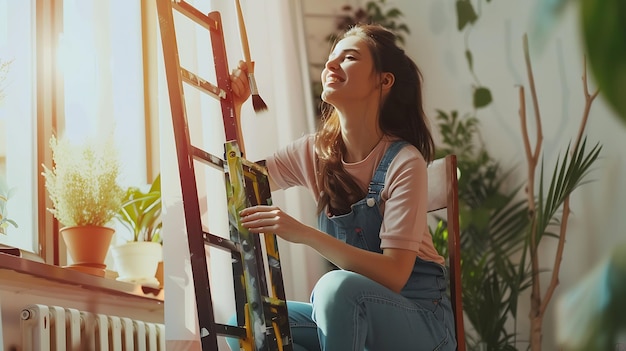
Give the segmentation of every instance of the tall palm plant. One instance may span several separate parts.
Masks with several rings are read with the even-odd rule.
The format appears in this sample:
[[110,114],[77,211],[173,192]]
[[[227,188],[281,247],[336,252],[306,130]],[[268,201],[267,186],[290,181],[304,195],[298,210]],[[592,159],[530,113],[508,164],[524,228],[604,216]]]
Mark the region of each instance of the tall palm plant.
[[[530,350],[537,351],[542,349],[542,333],[543,319],[559,282],[558,278],[566,239],[568,220],[570,212],[569,202],[570,196],[577,187],[585,183],[592,165],[598,160],[602,148],[598,142],[587,152],[587,143],[584,133],[592,104],[600,91],[589,93],[586,64],[583,68],[583,84],[585,103],[577,137],[570,153],[570,146],[568,146],[565,154],[557,160],[549,186],[544,186],[544,166],[542,158],[543,152],[543,138],[541,112],[538,101],[531,62],[527,36],[523,37],[523,46],[528,78],[528,83],[534,111],[534,146],[530,142],[530,134],[527,124],[524,86],[519,86],[520,107],[519,114],[522,127],[522,134],[527,164],[527,173],[528,179],[526,196],[529,216],[531,223],[526,234],[529,250],[529,265],[532,272],[530,306]],[[549,282],[543,290],[539,279],[540,269],[538,250],[544,237],[554,237],[558,241]],[[540,165],[538,194],[535,193],[537,165]],[[554,228],[559,232],[553,233]]]

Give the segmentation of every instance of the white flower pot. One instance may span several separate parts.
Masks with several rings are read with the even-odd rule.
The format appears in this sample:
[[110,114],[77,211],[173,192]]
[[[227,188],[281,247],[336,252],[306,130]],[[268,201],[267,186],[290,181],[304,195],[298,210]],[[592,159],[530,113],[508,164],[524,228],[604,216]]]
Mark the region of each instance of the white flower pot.
[[155,276],[158,264],[162,259],[162,247],[160,243],[148,242],[130,242],[112,248],[113,257],[119,277],[116,280],[134,283],[157,288],[159,287],[159,282]]

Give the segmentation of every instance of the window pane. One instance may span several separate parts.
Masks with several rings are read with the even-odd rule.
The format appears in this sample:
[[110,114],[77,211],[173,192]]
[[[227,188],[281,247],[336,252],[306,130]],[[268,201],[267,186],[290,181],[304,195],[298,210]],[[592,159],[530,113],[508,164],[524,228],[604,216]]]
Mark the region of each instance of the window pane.
[[60,42],[60,60],[64,78],[65,110],[65,135],[79,143],[86,137],[107,137],[110,133],[114,133],[123,163],[123,180],[137,185],[139,181],[145,182],[146,167],[144,98],[141,35],[141,13],[140,2],[116,0],[112,1],[88,0],[63,0],[64,33]]
[[35,141],[36,129],[34,105],[34,90],[32,70],[33,64],[33,44],[32,19],[33,9],[30,1],[0,0],[0,61],[11,62],[2,85],[4,98],[0,102],[0,175],[6,179],[7,186],[14,191],[6,205],[7,217],[18,223],[18,229],[10,225],[6,228],[6,235],[0,235],[0,243],[17,247],[37,253],[36,177],[38,171],[36,163],[36,145]]

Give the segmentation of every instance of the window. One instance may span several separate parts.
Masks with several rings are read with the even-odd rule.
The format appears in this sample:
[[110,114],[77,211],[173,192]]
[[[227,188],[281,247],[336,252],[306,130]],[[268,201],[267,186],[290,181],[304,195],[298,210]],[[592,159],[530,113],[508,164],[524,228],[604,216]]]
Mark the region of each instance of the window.
[[42,254],[48,263],[64,264],[64,251],[58,239],[58,226],[46,209],[50,204],[41,173],[43,163],[50,166],[52,162],[48,141],[52,134],[63,135],[78,143],[87,138],[101,138],[113,134],[122,160],[121,186],[141,185],[151,181],[159,170],[152,160],[159,160],[152,153],[159,149],[151,144],[157,141],[150,111],[145,64],[146,57],[142,26],[145,21],[145,2],[82,0],[46,0],[24,1],[0,0],[0,61],[11,62],[3,85],[5,98],[0,103],[0,172],[6,179],[8,186],[16,190],[7,205],[8,217],[16,221],[20,228],[9,228],[6,235],[0,235],[0,243]]

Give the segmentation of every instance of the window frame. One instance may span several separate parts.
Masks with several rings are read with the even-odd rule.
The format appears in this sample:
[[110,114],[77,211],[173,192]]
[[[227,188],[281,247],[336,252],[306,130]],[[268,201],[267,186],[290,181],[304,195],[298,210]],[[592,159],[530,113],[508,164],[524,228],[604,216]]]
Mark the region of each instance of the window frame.
[[[47,142],[51,136],[64,128],[63,121],[64,99],[62,73],[59,68],[57,54],[59,39],[63,26],[63,0],[35,0],[35,33],[34,48],[36,60],[35,71],[36,118],[37,122],[36,153],[37,169],[40,169],[42,164],[52,164],[52,153]],[[47,194],[44,177],[38,173],[37,180],[37,198],[38,240],[39,254],[48,264],[59,265],[66,260],[66,256],[63,243],[59,238],[58,230],[59,226],[58,222],[47,209],[53,206]]]
[[[33,49],[35,53],[34,95],[37,131],[36,136],[36,170],[41,170],[41,164],[52,165],[52,154],[48,142],[52,135],[57,135],[65,129],[64,112],[65,108],[64,77],[58,61],[59,39],[63,31],[63,0],[35,0],[33,18],[34,32]],[[143,71],[145,134],[146,163],[145,176],[146,182],[152,181],[160,171],[159,159],[158,102],[157,25],[156,5],[146,1],[141,1],[141,27]],[[64,265],[67,261],[65,244],[59,237],[60,224],[48,210],[52,205],[45,187],[45,179],[38,171],[36,184],[37,192],[37,226],[38,254],[47,264]]]

